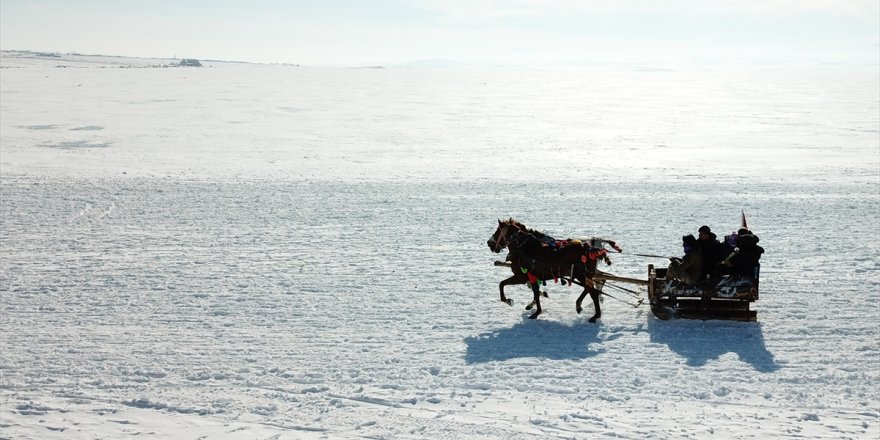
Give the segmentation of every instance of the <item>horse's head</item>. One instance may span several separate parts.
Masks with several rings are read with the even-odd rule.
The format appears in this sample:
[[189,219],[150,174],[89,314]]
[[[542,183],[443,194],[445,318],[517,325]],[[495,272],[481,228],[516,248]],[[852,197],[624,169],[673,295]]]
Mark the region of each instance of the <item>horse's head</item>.
[[499,218],[498,222],[498,226],[493,234],[487,242],[488,246],[493,253],[498,253],[507,246],[507,235],[510,228],[509,221],[502,222]]
[[518,232],[523,232],[524,226],[512,218],[505,221],[499,220],[497,229],[487,242],[488,247],[494,252],[498,253],[503,249],[510,245],[511,238],[516,236]]

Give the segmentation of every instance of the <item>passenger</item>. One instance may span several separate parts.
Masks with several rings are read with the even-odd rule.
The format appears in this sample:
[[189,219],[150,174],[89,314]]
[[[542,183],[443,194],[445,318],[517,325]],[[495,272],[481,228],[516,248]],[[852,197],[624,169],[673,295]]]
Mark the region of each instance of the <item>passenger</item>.
[[737,250],[734,255],[730,260],[735,274],[748,277],[757,278],[757,269],[761,256],[764,252],[763,248],[757,244],[759,242],[759,238],[753,234],[750,230],[743,228],[737,232]]
[[698,233],[699,235],[698,242],[702,256],[703,278],[716,276],[716,268],[727,255],[723,255],[724,251],[721,244],[717,239],[716,234],[712,233],[710,228],[704,225],[699,228]]
[[724,237],[724,241],[722,244],[723,258],[727,258],[731,254],[733,253],[737,246],[737,238],[738,236],[736,232],[732,232],[731,234]]
[[667,270],[667,279],[677,278],[684,283],[692,285],[697,283],[702,280],[702,257],[700,248],[695,237],[691,234],[682,237],[683,243],[683,248],[685,253],[684,258],[670,257],[671,262]]
[[733,275],[734,273],[731,260],[737,249],[737,240],[738,236],[736,232],[733,232],[726,236],[723,243],[721,245],[721,261],[716,268],[716,276],[729,275]]

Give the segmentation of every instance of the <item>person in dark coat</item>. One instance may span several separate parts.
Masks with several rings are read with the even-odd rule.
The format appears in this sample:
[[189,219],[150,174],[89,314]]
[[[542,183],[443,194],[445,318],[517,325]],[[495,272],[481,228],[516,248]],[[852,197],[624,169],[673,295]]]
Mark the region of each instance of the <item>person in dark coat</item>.
[[710,228],[704,225],[699,228],[698,233],[698,243],[701,253],[703,262],[702,266],[703,272],[703,278],[710,276],[717,276],[716,269],[718,265],[726,256],[721,244],[717,239],[716,234],[712,233]]
[[760,239],[748,229],[742,228],[737,233],[737,250],[730,259],[731,264],[735,274],[748,277],[757,278],[757,270],[761,256],[764,252],[763,248],[757,244]]
[[691,234],[682,237],[683,247],[685,253],[684,258],[670,257],[671,262],[667,270],[667,279],[677,278],[684,283],[693,285],[702,280],[703,269],[702,266],[702,257],[699,246],[695,237]]

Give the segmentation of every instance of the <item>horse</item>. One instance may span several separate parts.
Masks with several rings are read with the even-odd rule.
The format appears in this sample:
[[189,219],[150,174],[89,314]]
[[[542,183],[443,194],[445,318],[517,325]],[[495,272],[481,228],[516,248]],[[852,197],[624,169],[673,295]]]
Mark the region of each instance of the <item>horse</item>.
[[582,302],[589,293],[594,304],[595,312],[588,322],[595,323],[601,316],[600,297],[601,291],[595,288],[596,282],[592,279],[596,272],[597,260],[602,257],[610,265],[603,245],[608,242],[617,252],[622,251],[613,240],[593,238],[588,246],[579,240],[565,240],[560,242],[545,234],[527,228],[521,223],[511,218],[505,221],[498,220],[498,228],[486,243],[492,252],[498,253],[506,247],[509,251],[507,259],[511,262],[512,276],[500,282],[499,287],[501,301],[512,306],[513,301],[505,296],[504,289],[505,285],[512,285],[529,283],[533,291],[534,299],[527,309],[533,304],[537,310],[528,318],[535,319],[542,313],[539,284],[543,280],[568,277],[570,283],[577,282],[585,288],[576,301],[576,311],[579,315],[582,311]]

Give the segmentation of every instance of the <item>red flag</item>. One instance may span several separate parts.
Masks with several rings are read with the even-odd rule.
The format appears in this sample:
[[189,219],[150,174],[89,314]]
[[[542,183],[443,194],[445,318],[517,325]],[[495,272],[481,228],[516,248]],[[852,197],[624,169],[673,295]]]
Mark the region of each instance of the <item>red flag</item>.
[[744,210],[740,212],[742,212],[741,219],[741,228],[743,228],[748,229],[748,227],[745,215]]

